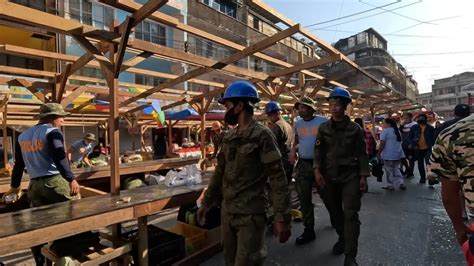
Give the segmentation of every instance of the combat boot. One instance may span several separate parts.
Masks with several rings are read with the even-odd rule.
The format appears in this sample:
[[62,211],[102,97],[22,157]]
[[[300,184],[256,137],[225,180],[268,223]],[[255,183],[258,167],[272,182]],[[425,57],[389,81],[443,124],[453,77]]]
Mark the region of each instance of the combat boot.
[[333,247],[332,254],[337,256],[343,254],[345,250],[345,246],[344,239],[340,237],[336,243]]
[[296,239],[296,245],[303,245],[315,240],[316,238],[315,232],[313,228],[305,228],[303,233]]
[[346,256],[344,262],[344,266],[358,266],[358,265],[354,257],[348,256]]

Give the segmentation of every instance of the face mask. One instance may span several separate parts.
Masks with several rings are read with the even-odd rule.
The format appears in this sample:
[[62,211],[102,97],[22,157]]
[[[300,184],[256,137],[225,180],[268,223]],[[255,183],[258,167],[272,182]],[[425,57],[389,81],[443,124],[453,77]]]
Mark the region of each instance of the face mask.
[[224,118],[225,122],[229,125],[234,126],[238,124],[238,112],[236,115],[234,112],[234,107],[233,107],[227,111]]
[[418,122],[420,124],[426,124],[426,120],[424,119],[419,119]]

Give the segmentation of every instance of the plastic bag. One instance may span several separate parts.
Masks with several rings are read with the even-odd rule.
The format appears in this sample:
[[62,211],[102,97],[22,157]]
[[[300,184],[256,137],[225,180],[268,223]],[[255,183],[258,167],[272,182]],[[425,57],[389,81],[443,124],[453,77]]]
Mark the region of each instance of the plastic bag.
[[200,170],[197,166],[198,165],[187,165],[181,170],[183,171],[177,172],[172,170],[167,173],[165,181],[165,185],[169,187],[173,187],[185,185],[194,185],[202,183],[201,171]]
[[171,170],[166,174],[165,185],[168,187],[174,187],[186,185],[186,176],[179,173],[173,170]]
[[189,165],[185,166],[185,170],[188,176],[187,175],[187,180],[186,184],[189,185],[194,185],[202,183],[202,179],[201,172],[197,165],[195,164],[191,165]]

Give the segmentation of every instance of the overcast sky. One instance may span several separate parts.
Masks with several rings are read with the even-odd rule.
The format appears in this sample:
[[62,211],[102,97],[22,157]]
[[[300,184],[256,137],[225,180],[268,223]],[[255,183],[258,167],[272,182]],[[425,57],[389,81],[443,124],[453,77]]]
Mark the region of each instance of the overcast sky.
[[[326,41],[332,43],[339,39],[347,37],[371,27],[381,33],[388,42],[388,51],[394,58],[406,68],[409,73],[414,75],[420,92],[429,92],[434,79],[444,78],[467,71],[474,71],[474,0],[404,0],[400,1],[394,0],[384,1],[366,0],[263,0],[268,4],[294,21],[306,26],[319,36]],[[350,16],[355,13],[362,14]]]

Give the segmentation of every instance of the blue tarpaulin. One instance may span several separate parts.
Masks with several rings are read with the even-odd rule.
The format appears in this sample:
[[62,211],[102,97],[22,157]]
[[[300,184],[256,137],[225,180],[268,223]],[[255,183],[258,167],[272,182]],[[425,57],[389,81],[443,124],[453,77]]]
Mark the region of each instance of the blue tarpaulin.
[[189,117],[190,116],[194,116],[199,115],[195,110],[191,109],[184,109],[186,110],[175,112],[165,112],[165,116],[166,120],[183,120]]

